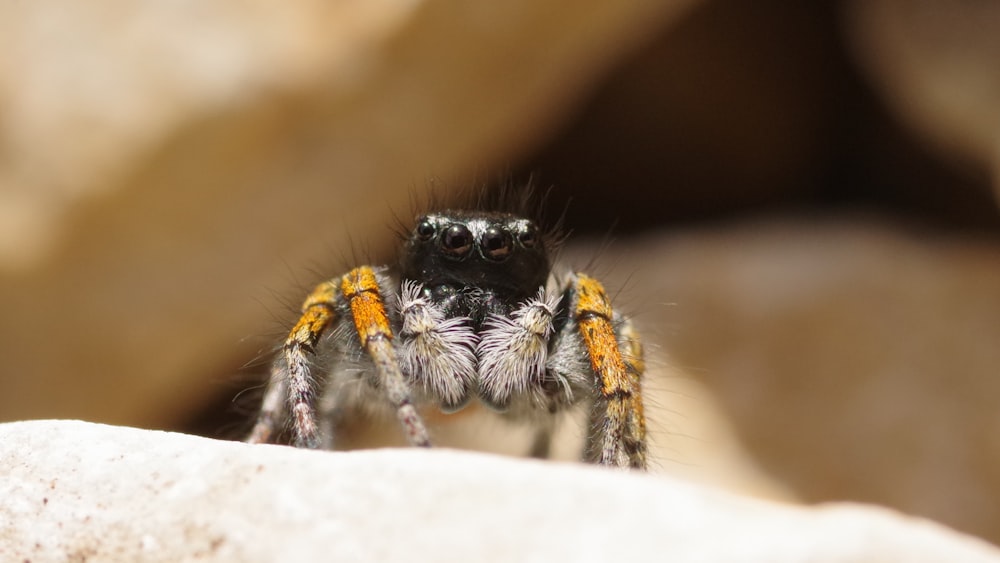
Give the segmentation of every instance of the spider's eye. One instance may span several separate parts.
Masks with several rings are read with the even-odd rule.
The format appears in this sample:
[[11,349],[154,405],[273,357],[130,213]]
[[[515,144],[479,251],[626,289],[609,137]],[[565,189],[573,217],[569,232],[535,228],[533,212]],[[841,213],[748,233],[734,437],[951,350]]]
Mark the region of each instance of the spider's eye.
[[533,224],[528,224],[525,229],[518,234],[518,240],[523,247],[528,248],[532,248],[536,246],[538,240],[537,229]]
[[424,218],[415,228],[415,233],[418,239],[422,241],[427,241],[433,238],[436,230],[433,224]]
[[507,258],[511,253],[512,249],[512,245],[510,237],[508,233],[499,227],[493,226],[487,229],[481,236],[480,243],[484,257],[490,260],[497,261],[501,261]]
[[441,245],[444,252],[452,257],[461,258],[467,255],[471,249],[473,241],[471,232],[465,225],[457,224],[453,224],[446,229],[442,235],[441,240]]

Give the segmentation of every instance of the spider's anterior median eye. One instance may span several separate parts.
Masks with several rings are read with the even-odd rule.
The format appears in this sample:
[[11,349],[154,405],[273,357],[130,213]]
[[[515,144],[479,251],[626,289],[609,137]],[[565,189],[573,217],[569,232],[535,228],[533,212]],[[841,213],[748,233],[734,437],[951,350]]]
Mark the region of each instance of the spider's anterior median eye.
[[538,237],[537,236],[537,229],[533,224],[527,225],[523,231],[518,234],[518,240],[523,247],[527,248],[532,248],[536,246]]
[[415,231],[417,238],[423,241],[427,241],[434,237],[436,230],[433,224],[424,218],[416,227]]
[[454,257],[463,257],[468,254],[472,247],[472,234],[468,228],[464,225],[458,224],[453,224],[446,229],[442,235],[441,240],[441,245],[442,249],[445,253]]
[[495,261],[501,261],[507,258],[511,254],[512,248],[511,240],[509,234],[504,230],[498,227],[494,226],[488,228],[482,235],[480,242],[483,255],[487,259]]

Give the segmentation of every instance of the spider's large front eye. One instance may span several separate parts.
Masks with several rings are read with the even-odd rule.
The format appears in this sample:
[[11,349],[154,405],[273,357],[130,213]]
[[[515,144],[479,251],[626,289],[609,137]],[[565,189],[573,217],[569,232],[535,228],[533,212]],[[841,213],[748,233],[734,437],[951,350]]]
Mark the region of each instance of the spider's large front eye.
[[534,224],[528,224],[518,235],[518,240],[523,247],[527,248],[531,248],[535,247],[538,241],[538,236],[537,229]]
[[436,230],[433,224],[429,220],[425,219],[419,222],[415,229],[415,233],[417,238],[422,241],[427,241],[434,237]]
[[472,248],[473,240],[472,234],[468,228],[464,225],[458,224],[453,224],[446,229],[442,235],[441,240],[441,246],[443,251],[447,254],[457,258],[461,258],[467,255]]
[[495,226],[491,226],[481,236],[480,243],[483,255],[487,259],[495,261],[503,261],[512,253],[512,242],[509,234],[504,230]]

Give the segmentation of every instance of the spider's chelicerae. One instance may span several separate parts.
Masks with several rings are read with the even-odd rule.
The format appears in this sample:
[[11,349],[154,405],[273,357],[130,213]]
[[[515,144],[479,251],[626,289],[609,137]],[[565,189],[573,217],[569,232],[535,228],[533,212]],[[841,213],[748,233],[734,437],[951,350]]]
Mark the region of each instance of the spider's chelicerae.
[[[361,266],[338,278],[321,283],[305,299],[299,319],[285,341],[273,365],[262,407],[248,441],[256,443],[272,440],[279,424],[289,423],[294,446],[332,448],[338,415],[364,404],[385,406],[395,412],[410,445],[427,447],[432,443],[420,413],[430,407],[450,414],[474,399],[512,419],[532,421],[537,429],[532,454],[547,456],[554,417],[576,405],[586,403],[591,413],[584,456],[587,461],[609,466],[646,469],[646,439],[640,379],[643,369],[641,344],[630,322],[614,311],[600,282],[582,273],[552,271],[550,260],[555,240],[531,220],[512,213],[450,210],[420,216],[408,236],[397,268]],[[357,392],[343,393],[345,380],[357,383]],[[319,369],[318,357],[334,359]]]

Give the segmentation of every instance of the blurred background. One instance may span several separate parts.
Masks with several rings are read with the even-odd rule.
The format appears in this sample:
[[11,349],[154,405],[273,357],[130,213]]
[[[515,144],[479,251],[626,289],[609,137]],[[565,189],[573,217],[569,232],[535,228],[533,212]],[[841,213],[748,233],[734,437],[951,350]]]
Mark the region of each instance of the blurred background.
[[238,439],[248,427],[271,346],[285,333],[306,290],[358,263],[391,263],[395,252],[394,221],[409,221],[415,200],[508,175],[550,190],[549,207],[574,234],[561,259],[597,274],[644,333],[651,358],[647,383],[656,470],[681,474],[744,493],[809,502],[852,500],[880,503],[1000,542],[1000,179],[1000,4],[877,0],[809,2],[702,0],[465,3],[454,0],[370,1],[185,1],[162,4],[106,0],[77,4],[54,1],[0,2],[0,421],[65,417]]

